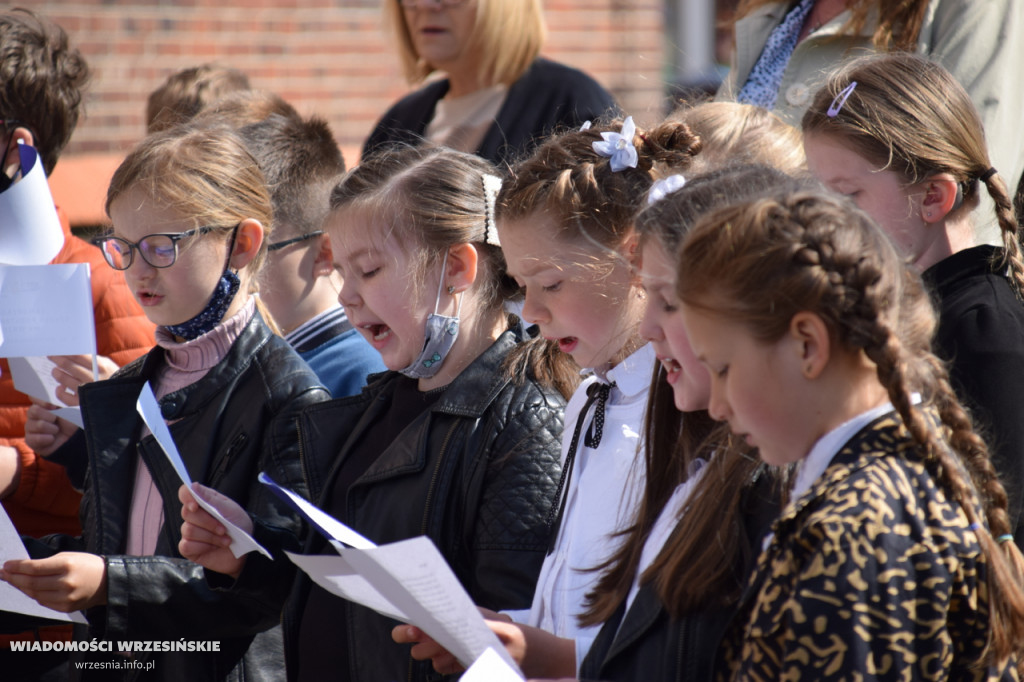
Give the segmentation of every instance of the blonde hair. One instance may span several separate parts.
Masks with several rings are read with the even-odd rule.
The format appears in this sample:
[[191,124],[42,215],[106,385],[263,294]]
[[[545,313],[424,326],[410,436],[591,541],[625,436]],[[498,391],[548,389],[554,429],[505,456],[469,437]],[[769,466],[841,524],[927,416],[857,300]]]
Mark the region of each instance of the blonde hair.
[[[545,41],[547,32],[540,0],[463,0],[477,3],[476,23],[469,44],[465,46],[468,51],[479,50],[480,59],[478,70],[486,86],[502,83],[509,85],[515,82],[538,56]],[[386,21],[395,37],[404,74],[411,86],[420,83],[437,68],[418,55],[406,23],[403,10],[398,0],[382,0]]]
[[734,102],[716,102],[712,101],[689,105],[682,105],[667,117],[666,121],[677,121],[688,125],[702,140],[701,154],[695,159],[691,173],[705,172],[729,165],[760,164],[773,167],[787,174],[803,173],[806,169],[801,130],[784,122],[772,112],[762,107]]
[[[266,255],[273,224],[273,210],[263,174],[237,133],[225,126],[182,126],[148,136],[131,151],[115,172],[109,186],[105,205],[108,216],[113,202],[133,188],[137,188],[161,207],[193,222],[194,227],[213,226],[218,237],[226,241],[239,223],[246,219],[257,219],[263,227],[264,238],[258,254],[245,268],[250,274],[250,291],[258,290],[258,277]],[[271,326],[272,318],[257,298],[257,307]]]

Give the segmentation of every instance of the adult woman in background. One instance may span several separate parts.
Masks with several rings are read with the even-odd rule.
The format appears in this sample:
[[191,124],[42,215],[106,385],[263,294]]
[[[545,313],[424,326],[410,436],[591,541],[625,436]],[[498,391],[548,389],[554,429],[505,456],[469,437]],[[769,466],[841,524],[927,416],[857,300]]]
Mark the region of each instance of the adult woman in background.
[[529,151],[538,139],[559,127],[576,126],[616,108],[612,96],[590,77],[576,69],[539,57],[546,31],[539,0],[383,0],[384,9],[396,37],[405,75],[410,84],[420,84],[433,72],[443,72],[446,77],[431,82],[401,99],[384,114],[364,145],[363,156],[394,143],[418,144],[424,139],[465,152],[472,152],[502,167]]
[[[1020,88],[1017,65],[1024,62],[1024,5],[1013,0],[907,0],[898,3],[879,0],[741,0],[735,26],[736,45],[730,72],[716,97],[766,106],[792,125],[796,125],[829,72],[848,59],[868,52],[909,51],[927,55],[945,66],[967,90],[981,116],[988,139],[992,141],[991,161],[1007,181],[1007,186],[1015,188],[1024,166],[1024,132],[1018,122],[1024,104],[1024,88]],[[980,240],[998,242],[998,230],[995,225],[981,227]]]

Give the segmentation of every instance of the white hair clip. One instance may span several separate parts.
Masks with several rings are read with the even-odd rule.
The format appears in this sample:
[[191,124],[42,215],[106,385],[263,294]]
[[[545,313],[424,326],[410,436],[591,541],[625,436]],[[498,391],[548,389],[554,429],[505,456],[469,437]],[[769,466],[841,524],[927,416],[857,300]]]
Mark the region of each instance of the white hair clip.
[[499,177],[489,174],[481,174],[485,202],[484,243],[499,247],[501,246],[497,232],[494,217],[496,200],[502,186],[502,181]]
[[668,195],[682,188],[686,183],[684,176],[680,174],[674,174],[665,178],[655,181],[650,188],[647,200],[649,206],[659,201]]
[[631,116],[625,119],[620,133],[612,132],[601,132],[603,141],[593,142],[592,145],[595,152],[602,156],[610,159],[610,167],[613,172],[618,172],[628,168],[637,168],[638,154],[633,141],[636,131],[636,127]]
[[582,124],[578,132],[582,132],[590,129],[592,125],[592,123],[589,119]]

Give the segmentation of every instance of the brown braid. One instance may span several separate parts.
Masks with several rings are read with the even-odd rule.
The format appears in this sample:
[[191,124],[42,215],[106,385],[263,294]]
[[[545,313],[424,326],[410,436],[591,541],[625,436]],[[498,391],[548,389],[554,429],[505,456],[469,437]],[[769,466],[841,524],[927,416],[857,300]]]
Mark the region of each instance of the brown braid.
[[1018,298],[1024,299],[1024,257],[1020,243],[1020,228],[1013,204],[1005,183],[1001,176],[997,173],[986,179],[985,184],[989,194],[995,204],[995,209],[1003,240],[1004,253],[1003,258],[1003,264],[1007,267],[1013,287]]
[[[689,306],[711,309],[743,321],[756,337],[767,342],[779,339],[795,313],[806,310],[821,316],[844,348],[863,351],[876,365],[878,378],[941,487],[961,506],[988,560],[990,624],[989,660],[1002,661],[1024,650],[1024,559],[1015,544],[993,539],[1011,532],[1006,493],[990,461],[988,451],[950,387],[946,368],[929,350],[936,322],[921,280],[900,260],[890,242],[866,216],[836,197],[799,192],[782,198],[754,201],[715,212],[698,223],[681,253],[677,294]],[[942,428],[936,430],[927,414],[930,409],[937,412]],[[923,404],[915,407],[911,395],[916,391],[922,394]]]

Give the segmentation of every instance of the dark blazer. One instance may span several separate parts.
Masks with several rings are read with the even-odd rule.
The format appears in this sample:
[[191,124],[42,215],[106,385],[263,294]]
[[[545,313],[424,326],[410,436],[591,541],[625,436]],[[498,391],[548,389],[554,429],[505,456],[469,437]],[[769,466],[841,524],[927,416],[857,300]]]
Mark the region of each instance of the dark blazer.
[[[661,601],[653,584],[649,582],[640,588],[628,612],[623,601],[612,617],[604,624],[580,667],[580,679],[607,682],[627,682],[635,680],[656,680],[660,682],[706,682],[712,679],[718,645],[736,610],[736,604],[710,605],[701,610],[685,614],[677,619],[671,617]],[[761,547],[761,539],[778,513],[780,497],[772,476],[766,475],[763,465],[750,482],[742,502],[745,549],[735,567],[737,590],[745,585]]]
[[[723,676],[736,680],[812,679],[817,680],[1007,680],[1016,679],[1015,656],[1001,670],[985,666],[984,652],[990,632],[990,592],[984,583],[990,566],[964,511],[938,483],[903,424],[893,412],[868,424],[844,445],[812,487],[788,505],[772,526],[773,538],[761,554],[723,645]],[[977,506],[975,515],[984,520],[984,512]]]
[[[88,610],[89,628],[78,627],[77,637],[122,640],[219,640],[220,652],[168,652],[135,654],[140,661],[156,663],[152,671],[128,673],[124,679],[183,680],[279,680],[285,677],[277,605],[210,589],[200,566],[182,558],[178,552],[181,518],[177,492],[181,483],[152,434],[140,439],[144,425],[135,408],[143,383],[153,378],[163,361],[163,349],[159,347],[122,369],[114,378],[81,387],[81,402],[89,460],[81,509],[83,537],[51,536],[29,548],[35,558],[63,550],[92,552],[106,557],[108,604]],[[305,492],[293,422],[300,409],[330,397],[315,375],[284,340],[272,334],[257,311],[223,360],[198,381],[161,399],[161,410],[192,479],[214,488],[271,524],[299,532],[299,521],[255,477],[262,470]],[[164,523],[154,556],[124,556],[135,470],[141,456],[164,502]],[[108,673],[83,671],[82,679]]]
[[970,410],[978,428],[990,446],[992,461],[1008,493],[1010,521],[1014,528],[1015,543],[1024,550],[1024,403],[1020,400],[1024,383],[1024,304],[1016,296],[1003,270],[992,263],[1001,259],[1002,250],[990,245],[982,245],[961,251],[930,267],[922,276],[937,299],[939,323],[934,343],[935,353],[950,363],[951,380],[956,393]]
[[[500,167],[508,166],[531,152],[542,138],[561,128],[581,126],[582,122],[618,112],[617,106],[613,98],[601,85],[581,71],[543,58],[537,58],[520,78],[509,87],[506,99],[476,152],[480,156]],[[426,126],[433,118],[437,102],[448,92],[449,82],[443,79],[431,83],[405,96],[389,109],[377,124],[364,145],[362,153],[364,157],[383,147],[399,143],[416,145],[422,142]]]

